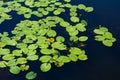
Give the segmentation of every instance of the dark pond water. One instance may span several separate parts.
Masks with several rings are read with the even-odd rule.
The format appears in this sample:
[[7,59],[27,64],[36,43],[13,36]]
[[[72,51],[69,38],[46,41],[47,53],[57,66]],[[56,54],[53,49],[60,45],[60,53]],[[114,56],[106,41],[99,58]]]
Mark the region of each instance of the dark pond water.
[[[120,0],[72,0],[72,4],[84,3],[89,6],[93,6],[95,10],[93,13],[90,13],[83,16],[87,19],[88,19],[89,26],[88,30],[92,30],[95,27],[101,24],[108,27],[110,32],[112,32],[114,36],[115,37],[117,38],[117,42],[111,47],[109,48],[104,46],[100,43],[93,40],[89,40],[87,44],[86,51],[87,54],[89,58],[87,61],[79,61],[75,63],[69,63],[60,68],[53,66],[52,67],[51,71],[47,72],[48,73],[43,73],[39,71],[39,65],[38,67],[37,62],[35,63],[30,63],[33,67],[34,71],[38,72],[38,77],[34,80],[120,80]],[[18,16],[14,13],[10,13],[14,16],[12,21],[6,21],[1,25],[0,26],[0,32],[9,31],[11,31],[14,27],[15,24],[19,22],[19,20],[23,20],[24,18],[20,16]],[[19,75],[12,75],[9,73],[7,69],[0,69],[0,80],[25,80],[24,76],[25,74],[23,73]],[[87,33],[90,36],[88,37],[93,37],[91,34]]]

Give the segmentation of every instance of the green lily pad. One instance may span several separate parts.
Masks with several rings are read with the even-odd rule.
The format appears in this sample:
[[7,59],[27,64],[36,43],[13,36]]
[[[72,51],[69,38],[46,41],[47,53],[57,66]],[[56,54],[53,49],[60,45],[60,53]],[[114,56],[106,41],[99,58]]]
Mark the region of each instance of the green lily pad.
[[38,59],[38,55],[28,55],[27,58],[28,60],[33,61],[37,60]]
[[70,36],[70,41],[75,41],[73,42],[78,41],[78,37],[76,36]]
[[88,59],[86,55],[79,55],[78,58],[80,60],[87,60]]
[[51,50],[46,48],[44,48],[39,51],[43,54],[51,54]]
[[86,7],[85,10],[87,12],[91,12],[95,9],[92,7]]
[[49,63],[43,63],[43,65],[42,63],[40,67],[41,71],[46,72],[50,70],[51,68],[51,64]]
[[83,4],[79,4],[78,7],[78,9],[82,10],[81,9],[85,10],[86,6]]
[[5,62],[4,61],[0,61],[0,68],[5,68],[6,66]]
[[57,58],[58,63],[59,62],[62,62],[67,63],[71,61],[69,57],[65,56],[61,56]]
[[86,31],[85,24],[81,23],[76,24],[75,26],[77,29],[78,30],[81,32],[82,32]]
[[57,36],[56,39],[57,42],[64,42],[65,41],[64,37],[60,36]]
[[106,46],[111,47],[113,44],[111,40],[105,40],[101,42]]
[[27,59],[25,58],[21,57],[17,59],[16,63],[19,64],[23,64],[27,63]]
[[58,42],[54,42],[54,44],[53,42],[51,46],[53,47],[53,48],[61,50],[65,50],[66,49],[66,45],[62,44],[64,43]]
[[88,39],[88,37],[86,36],[80,36],[79,39],[79,41],[87,41]]
[[70,54],[68,55],[71,60],[75,62],[78,60],[78,56],[77,58],[76,54]]
[[111,33],[109,32],[105,32],[105,34],[103,36],[108,39],[111,39],[113,37]]
[[70,20],[73,22],[79,22],[81,20],[79,18],[74,16],[75,17],[71,17]]
[[5,49],[4,47],[4,49],[0,48],[0,55],[5,55],[10,53],[10,50],[9,49]]
[[51,37],[55,37],[57,34],[55,30],[49,30],[47,33],[48,36]]
[[76,54],[77,55],[82,54],[82,50],[76,47],[71,47],[69,51],[71,54]]
[[70,2],[72,0],[63,0],[66,2]]
[[17,65],[16,60],[17,59],[12,59],[14,60],[9,60],[7,64],[7,66],[16,66]]
[[34,73],[32,70],[30,73],[29,71],[26,75],[26,79],[31,80],[35,78],[36,78],[37,74],[38,73]]
[[50,56],[46,56],[48,55],[44,56],[41,56],[39,60],[42,62],[49,62],[50,61],[52,57]]
[[105,32],[99,29],[94,29],[94,33],[99,34],[104,34]]
[[19,74],[20,72],[20,68],[17,66],[14,66],[10,67],[9,71],[13,74]]
[[60,21],[60,26],[64,27],[68,27],[70,24],[68,22],[62,21],[61,23]]
[[13,50],[12,53],[14,56],[22,56],[23,54],[22,55],[22,50]]
[[100,35],[96,35],[95,38],[95,40],[100,41],[101,41],[105,40],[105,37]]
[[5,60],[11,60],[15,58],[13,55],[14,54],[7,54],[3,56],[2,59]]

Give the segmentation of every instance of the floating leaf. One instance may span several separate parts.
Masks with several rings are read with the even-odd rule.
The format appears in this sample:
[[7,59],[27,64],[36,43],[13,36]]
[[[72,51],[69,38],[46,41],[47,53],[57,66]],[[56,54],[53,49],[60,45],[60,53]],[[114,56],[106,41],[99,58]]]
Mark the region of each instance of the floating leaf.
[[88,59],[86,55],[79,55],[78,58],[80,60],[87,60]]
[[73,22],[79,22],[79,18],[77,17],[72,17],[69,19]]
[[79,4],[78,7],[78,9],[82,9],[85,10],[86,6],[83,4]]
[[29,69],[29,65],[21,65],[20,68],[21,71],[27,71]]
[[67,63],[71,61],[69,57],[65,56],[61,56],[57,58],[58,63],[59,62],[62,62]]
[[17,59],[16,63],[19,64],[23,64],[27,63],[27,59],[25,58],[21,57]]
[[116,41],[116,38],[112,37],[114,38],[111,38],[111,41],[114,42]]
[[14,56],[22,56],[22,50],[13,50],[12,53]]
[[75,41],[73,42],[78,41],[78,37],[76,36],[70,36],[70,41]]
[[105,32],[99,29],[94,29],[94,33],[99,34],[104,34]]
[[60,21],[60,26],[65,27],[67,27],[71,25],[67,22],[63,21],[61,23]]
[[106,46],[111,47],[113,44],[111,40],[105,40],[101,42]]
[[78,35],[79,31],[78,33],[78,30],[73,31],[75,32],[69,32],[70,37],[71,36],[75,36]]
[[70,33],[75,31],[77,29],[75,27],[69,26],[71,27],[67,27],[66,30],[66,31]]
[[95,9],[92,7],[86,7],[85,10],[87,12],[91,12]]
[[78,56],[77,58],[76,54],[70,54],[68,55],[71,60],[75,62],[78,60]]
[[36,78],[37,74],[38,73],[34,73],[32,70],[30,73],[29,71],[26,75],[26,79],[32,80],[32,79]]
[[57,32],[53,30],[49,30],[47,33],[48,36],[51,37],[55,37],[57,33],[55,33]]
[[5,60],[11,60],[15,58],[13,55],[14,54],[7,54],[3,56],[2,59]]
[[28,49],[35,50],[38,46],[35,44],[30,44],[28,47]]
[[82,32],[86,31],[85,24],[81,23],[77,23],[79,24],[75,24],[77,25],[75,26],[77,29],[78,30],[81,32]]
[[27,44],[23,43],[19,43],[15,46],[18,48],[22,49],[27,47]]
[[61,12],[62,11],[56,10],[52,13],[55,15],[59,15]]
[[70,51],[71,54],[76,54],[77,55],[82,54],[82,50],[76,47],[71,47],[69,51]]
[[112,38],[112,34],[109,32],[105,32],[105,34],[103,36],[108,39],[111,39]]
[[51,46],[53,47],[53,48],[61,50],[65,50],[66,49],[66,45],[62,44],[64,43],[58,42],[54,42],[54,44],[53,42]]
[[66,2],[70,2],[72,0],[63,0]]
[[39,51],[43,54],[51,54],[51,50],[46,48],[44,48]]
[[10,50],[8,49],[1,49],[0,47],[0,55],[5,55],[10,53]]
[[20,68],[17,66],[11,66],[9,70],[12,74],[19,74],[20,72]]
[[95,40],[100,41],[106,40],[105,39],[105,37],[100,35],[96,35],[98,36],[95,36]]
[[0,61],[0,68],[5,68],[6,66],[5,62],[4,61]]
[[79,41],[87,41],[88,39],[88,37],[86,36],[80,36],[79,39]]
[[28,60],[33,61],[37,60],[38,59],[38,55],[28,55],[27,58]]
[[41,71],[46,72],[50,70],[51,68],[51,64],[49,63],[43,63],[43,65],[42,63],[40,67]]
[[52,57],[50,56],[41,56],[39,60],[42,62],[49,62],[50,61]]
[[60,36],[57,36],[56,39],[57,42],[64,42],[65,41],[64,37]]
[[17,65],[16,60],[17,59],[12,59],[14,60],[9,60],[7,64],[7,66],[16,66]]

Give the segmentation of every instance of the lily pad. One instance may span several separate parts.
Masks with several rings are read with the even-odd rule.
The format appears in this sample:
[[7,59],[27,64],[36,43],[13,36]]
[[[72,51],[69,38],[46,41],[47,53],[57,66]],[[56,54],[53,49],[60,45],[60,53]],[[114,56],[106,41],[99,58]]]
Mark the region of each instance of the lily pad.
[[88,37],[86,36],[80,36],[79,39],[79,41],[83,41],[81,42],[86,41],[88,40]]
[[71,54],[76,54],[77,55],[82,54],[82,50],[76,47],[71,47],[69,51]]
[[76,54],[70,54],[68,55],[71,60],[75,62],[78,60],[78,56],[77,58]]
[[104,40],[102,43],[106,46],[111,47],[113,44],[111,40]]
[[60,36],[57,36],[56,39],[57,42],[64,42],[65,41],[64,37]]
[[44,56],[41,56],[39,60],[42,62],[49,62],[50,61],[52,57],[50,56],[46,56],[48,55]]
[[70,20],[73,22],[79,22],[80,19],[79,18],[74,16],[75,17],[71,17]]
[[51,64],[49,63],[43,63],[43,65],[42,63],[40,67],[41,71],[46,72],[50,70],[51,68]]
[[0,61],[0,68],[5,68],[6,66],[5,62],[4,61]]
[[27,58],[28,60],[33,61],[37,60],[38,59],[38,55],[28,55]]
[[9,71],[13,74],[19,74],[20,72],[20,68],[17,66],[14,66],[10,67]]
[[26,79],[32,80],[32,79],[36,78],[37,74],[38,73],[34,73],[32,70],[30,73],[29,71],[26,75]]
[[59,62],[62,62],[67,63],[71,61],[69,57],[65,56],[61,56],[57,58],[58,63]]
[[86,7],[85,10],[87,12],[91,12],[95,9],[92,7]]

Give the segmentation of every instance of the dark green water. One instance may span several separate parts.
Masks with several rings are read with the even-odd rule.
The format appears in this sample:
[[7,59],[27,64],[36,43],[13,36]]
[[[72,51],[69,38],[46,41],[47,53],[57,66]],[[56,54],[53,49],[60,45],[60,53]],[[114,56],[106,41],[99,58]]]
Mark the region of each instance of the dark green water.
[[[118,38],[116,43],[114,43],[113,47],[111,47],[109,48],[104,46],[100,43],[93,40],[92,39],[87,42],[86,51],[87,54],[89,59],[86,61],[79,61],[75,63],[69,63],[64,65],[63,67],[59,68],[52,66],[52,68],[49,72],[45,73],[43,73],[40,71],[39,70],[39,65],[38,67],[37,62],[35,63],[30,63],[32,66],[35,72],[38,72],[38,75],[36,79],[34,80],[120,80],[120,76],[119,78],[120,72],[120,1],[118,0],[78,0],[72,0],[72,4],[77,4],[81,2],[86,4],[88,6],[93,6],[95,10],[94,12],[87,14],[84,15],[85,18],[88,19],[88,24],[89,22],[88,28],[89,26],[88,30],[92,30],[95,27],[100,24],[108,27],[110,32],[113,33],[114,37]],[[9,13],[13,15],[13,20],[9,21],[5,21],[1,26],[0,24],[0,32],[9,31],[9,32],[14,28],[15,24],[19,22],[22,18],[22,21],[24,18],[20,16],[18,16],[14,13]],[[13,75],[9,73],[7,69],[1,69],[0,72],[0,80],[25,80],[24,75],[26,74],[22,73],[18,75]],[[88,33],[89,37],[93,37],[93,35],[92,34],[88,32],[87,35]],[[38,18],[34,18],[35,20]]]

